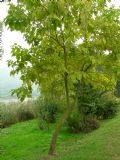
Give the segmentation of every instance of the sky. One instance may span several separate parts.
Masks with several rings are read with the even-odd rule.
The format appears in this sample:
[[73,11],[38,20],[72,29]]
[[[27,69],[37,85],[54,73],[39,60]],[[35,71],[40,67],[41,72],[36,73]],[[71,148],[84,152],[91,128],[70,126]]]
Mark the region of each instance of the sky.
[[[11,50],[11,46],[15,43],[16,43],[24,47],[28,47],[27,43],[25,42],[21,33],[19,32],[12,32],[7,28],[4,25],[3,30],[3,34],[2,39],[3,43],[4,53],[2,59],[0,63],[0,68],[6,68],[7,70],[7,65],[6,61],[9,59],[11,59],[11,53],[10,55]],[[3,2],[4,3],[0,3],[0,21],[4,21],[2,20],[6,17],[7,13],[9,7],[8,7],[7,3]],[[112,3],[110,4],[115,4],[116,7],[119,7],[120,5],[120,0],[112,0]],[[12,0],[12,1],[15,5],[17,2],[17,0]]]
[[[16,43],[24,47],[28,47],[28,46],[24,40],[22,34],[19,32],[11,32],[7,27],[3,26],[3,31],[2,40],[4,51],[4,53],[2,59],[0,63],[0,68],[7,68],[5,69],[9,68],[7,66],[7,62],[5,62],[9,59],[11,59],[11,53],[10,55],[11,50],[11,46],[15,43]],[[7,4],[8,3],[3,3],[5,2],[1,3],[0,4],[0,21],[3,21],[7,14],[8,8],[9,8]],[[17,0],[12,0],[12,2],[16,4]]]

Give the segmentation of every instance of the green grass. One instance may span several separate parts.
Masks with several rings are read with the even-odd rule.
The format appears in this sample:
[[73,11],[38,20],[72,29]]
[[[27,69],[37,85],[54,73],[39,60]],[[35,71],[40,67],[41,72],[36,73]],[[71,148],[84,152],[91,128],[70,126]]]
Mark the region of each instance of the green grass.
[[[57,155],[54,157],[49,159],[60,160],[120,160],[120,113],[118,116],[113,119],[107,121],[102,123],[101,127],[97,130],[91,133],[87,134],[68,134],[65,130],[65,129],[62,130],[57,144]],[[49,131],[48,132],[39,130],[36,120],[32,120],[34,121],[30,121],[19,123],[18,123],[8,128],[1,130],[0,137],[0,160],[37,160],[46,159],[44,158],[47,153],[49,146],[50,140],[53,130],[54,126],[51,126]]]

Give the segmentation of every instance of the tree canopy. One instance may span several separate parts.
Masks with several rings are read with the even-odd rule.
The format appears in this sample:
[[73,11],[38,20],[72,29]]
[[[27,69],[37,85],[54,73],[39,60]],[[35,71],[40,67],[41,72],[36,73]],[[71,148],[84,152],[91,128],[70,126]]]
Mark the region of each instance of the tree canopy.
[[[6,25],[9,25],[10,29],[19,31],[23,34],[25,39],[30,46],[29,50],[21,47],[22,46],[15,45],[12,50],[12,55],[17,59],[14,61],[9,61],[9,65],[13,67],[12,75],[21,71],[21,78],[24,82],[21,89],[15,91],[19,94],[21,93],[19,98],[22,96],[30,96],[32,83],[40,84],[44,86],[49,86],[55,81],[62,85],[63,77],[63,73],[66,71],[69,75],[69,82],[71,86],[76,80],[80,80],[83,76],[86,81],[89,81],[95,83],[101,87],[115,82],[114,76],[113,76],[115,69],[118,74],[117,70],[119,63],[115,63],[119,60],[120,45],[119,35],[120,37],[119,14],[119,9],[108,8],[105,1],[101,0],[101,1],[66,1],[62,0],[58,1],[29,1],[19,0],[17,5],[11,4],[8,14],[5,21]],[[67,68],[64,60],[63,54],[65,48],[67,55]],[[23,89],[25,94],[21,94]],[[106,53],[107,51],[108,55]]]
[[[12,67],[11,75],[20,73],[23,83],[21,87],[16,90],[13,90],[13,95],[15,92],[22,101],[26,97],[31,95],[33,83],[37,84],[42,92],[50,90],[52,92],[53,88],[56,93],[60,91],[61,96],[66,95],[66,99],[67,107],[70,108],[70,97],[75,93],[73,92],[74,84],[78,81],[84,80],[87,83],[91,83],[94,87],[103,89],[110,89],[115,86],[116,81],[120,74],[120,14],[119,16],[120,10],[113,7],[107,7],[108,0],[78,0],[74,1],[68,0],[50,0],[18,0],[17,5],[11,4],[8,13],[8,15],[5,20],[5,24],[12,30],[20,31],[29,45],[28,49],[16,44],[12,47],[12,55],[15,59],[9,61],[8,65]],[[64,121],[67,116],[65,116]]]

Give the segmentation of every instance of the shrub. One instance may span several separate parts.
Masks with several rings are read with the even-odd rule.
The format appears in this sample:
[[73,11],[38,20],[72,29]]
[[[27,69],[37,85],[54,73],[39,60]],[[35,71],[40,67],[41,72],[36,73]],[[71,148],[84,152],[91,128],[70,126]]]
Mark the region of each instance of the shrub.
[[30,100],[23,103],[19,102],[5,103],[7,104],[3,103],[0,103],[0,126],[1,128],[6,127],[10,125],[18,122],[21,121],[29,120],[35,118],[37,110],[36,112],[36,106],[34,101],[32,100]]
[[100,106],[99,104],[96,110],[96,113],[95,113],[98,118],[101,119],[107,119],[112,118],[117,114],[118,110],[118,103],[114,100],[108,100],[102,99],[101,103],[100,101]]
[[18,107],[18,113],[17,111],[19,121],[24,121],[34,119],[36,116],[36,106],[34,101],[26,101],[28,102],[20,103],[19,109]]
[[90,132],[95,129],[99,128],[100,124],[98,120],[94,117],[89,115],[90,116],[84,116],[79,114],[79,112],[74,112],[67,120],[67,124],[69,132],[76,133],[83,132],[88,133],[86,132]]
[[55,123],[56,121],[56,119],[57,115],[59,106],[58,103],[57,103],[54,101],[50,100],[48,101],[47,99],[39,98],[37,102],[38,114],[39,121],[39,125],[40,129],[44,129],[50,125],[47,124],[51,123]]
[[24,110],[20,109],[18,110],[19,114],[18,112],[18,117],[19,121],[23,121],[30,120],[34,118],[35,118],[33,113],[28,110]]
[[87,116],[84,121],[84,125],[83,126],[82,131],[86,133],[91,132],[91,131],[99,128],[100,126],[100,124],[98,120],[94,117]]
[[68,119],[67,122],[68,128],[70,132],[78,133],[79,132],[89,132],[99,127],[99,121],[96,119],[105,119],[112,118],[117,114],[118,110],[118,106],[120,103],[117,102],[115,96],[110,92],[102,91],[94,88],[92,85],[88,84],[82,83],[78,81],[78,82],[75,86],[76,97],[75,97],[77,101],[76,105],[76,109]]
[[18,121],[17,112],[17,107],[15,103],[11,103],[7,104],[1,103],[0,106],[0,120],[1,128],[7,127],[8,126],[12,124],[17,122]]
[[81,120],[78,114],[75,112],[76,113],[72,113],[67,120],[67,123],[68,131],[72,133],[79,133],[81,130]]
[[93,115],[97,117],[99,119],[105,119],[112,118],[117,114],[118,108],[118,104],[116,100],[116,98],[111,92],[101,91],[103,90],[94,89],[94,87],[92,85],[88,84],[87,85],[83,83],[78,82],[75,87],[76,87],[77,107],[80,113],[87,116],[92,114]]

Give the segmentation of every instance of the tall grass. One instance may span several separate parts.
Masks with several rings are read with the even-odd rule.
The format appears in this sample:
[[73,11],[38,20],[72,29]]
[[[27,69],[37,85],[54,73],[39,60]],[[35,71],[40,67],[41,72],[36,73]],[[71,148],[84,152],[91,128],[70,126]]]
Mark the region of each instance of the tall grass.
[[37,114],[36,111],[37,113],[37,109],[36,105],[35,100],[28,100],[28,101],[21,103],[23,102],[16,102],[4,103],[0,103],[0,127],[3,128],[15,123],[22,121],[29,120],[35,118]]

